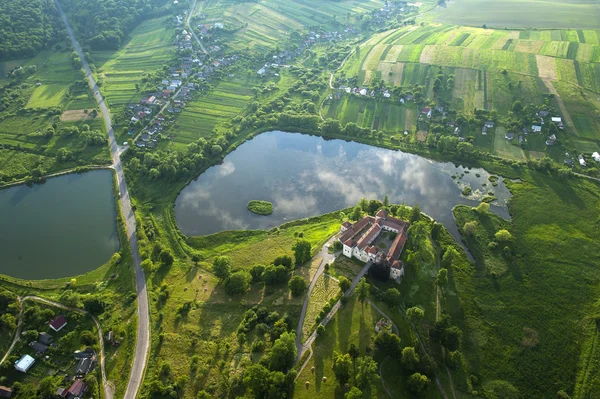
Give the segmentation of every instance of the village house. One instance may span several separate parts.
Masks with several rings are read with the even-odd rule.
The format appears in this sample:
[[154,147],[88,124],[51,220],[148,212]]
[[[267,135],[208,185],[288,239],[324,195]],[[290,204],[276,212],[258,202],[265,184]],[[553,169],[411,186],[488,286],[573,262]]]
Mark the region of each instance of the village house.
[[[409,223],[403,221],[389,216],[387,211],[382,209],[378,211],[375,217],[370,216],[366,216],[353,224],[347,222],[342,225],[340,230],[342,234],[338,240],[343,244],[343,255],[349,258],[355,257],[364,262],[373,262],[388,261],[392,266],[393,270],[395,265],[398,271],[393,273],[404,274],[404,271],[398,259],[403,249],[407,239],[407,234]],[[382,249],[373,244],[382,232],[388,232],[396,234],[389,248]]]
[[557,140],[557,139],[556,135],[552,134],[545,142],[547,146],[551,146],[555,144]]
[[57,318],[50,322],[50,328],[55,331],[58,332],[67,325],[67,321],[65,317],[61,315],[57,317]]
[[0,386],[0,397],[3,398],[11,398],[12,394],[13,394],[13,390],[9,388],[4,386]]
[[587,166],[586,162],[583,156],[584,155],[579,155],[578,159],[579,161],[580,166],[585,167]]
[[15,369],[18,371],[25,373],[28,371],[35,362],[35,359],[29,355],[25,355],[15,363]]
[[505,139],[510,140],[508,141],[513,140],[514,136],[514,134],[510,132],[507,132],[505,135]]
[[600,154],[598,152],[594,152],[592,155],[592,157],[596,162],[600,162]]
[[538,125],[532,125],[531,129],[532,131],[532,132],[536,133],[540,133],[542,129],[542,127]]
[[429,107],[425,107],[421,109],[421,114],[426,115],[428,119],[430,119],[432,115],[432,111]]

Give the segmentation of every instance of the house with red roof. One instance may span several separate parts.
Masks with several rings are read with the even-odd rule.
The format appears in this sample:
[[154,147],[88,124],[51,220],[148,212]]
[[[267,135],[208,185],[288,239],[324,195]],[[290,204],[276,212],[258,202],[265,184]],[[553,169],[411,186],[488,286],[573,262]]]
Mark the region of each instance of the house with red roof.
[[59,331],[67,325],[67,321],[65,317],[61,315],[55,319],[50,322],[50,328],[57,332]]
[[[353,224],[346,222],[340,228],[341,234],[339,239],[343,246],[343,255],[349,258],[354,257],[364,262],[388,262],[392,267],[392,271],[390,271],[390,277],[396,280],[404,274],[404,269],[402,264],[398,260],[404,248],[407,239],[409,223],[390,216],[386,210],[380,209],[375,216],[366,216]],[[382,232],[388,232],[396,234],[389,248],[380,248],[373,244]]]

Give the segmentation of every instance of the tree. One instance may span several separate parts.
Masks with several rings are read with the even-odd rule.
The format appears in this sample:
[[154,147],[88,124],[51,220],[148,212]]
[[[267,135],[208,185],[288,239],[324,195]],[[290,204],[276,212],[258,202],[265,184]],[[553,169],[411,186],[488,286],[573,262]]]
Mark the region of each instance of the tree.
[[514,113],[518,113],[522,112],[523,108],[522,102],[518,100],[513,103],[512,109]]
[[213,271],[215,275],[219,280],[223,281],[230,275],[231,271],[231,258],[226,256],[217,256],[213,261]]
[[441,343],[447,350],[452,351],[458,350],[460,346],[460,340],[462,336],[462,332],[459,327],[455,326],[451,326],[444,331],[441,338]]
[[334,352],[332,369],[340,386],[344,386],[349,380],[351,374],[352,360],[349,354],[343,354],[336,352]]
[[164,249],[160,252],[159,256],[159,260],[160,259],[163,265],[168,267],[172,265],[174,261],[174,257],[169,249]]
[[382,353],[396,357],[400,353],[401,345],[401,341],[399,337],[384,330],[375,336],[374,343],[377,349]]
[[350,219],[355,221],[359,220],[362,216],[362,210],[359,204],[358,206],[355,206],[351,214],[350,215]]
[[448,270],[444,268],[441,268],[438,272],[437,278],[436,279],[436,283],[442,288],[446,286],[448,282]]
[[470,236],[474,235],[477,229],[478,225],[476,221],[468,221],[470,222],[466,222],[463,227],[463,231],[465,235]]
[[387,304],[393,307],[398,306],[401,302],[401,295],[397,288],[388,288],[385,292],[384,297]]
[[421,217],[421,213],[420,209],[418,205],[414,205],[416,206],[413,206],[410,213],[409,220],[411,224],[419,221]]
[[511,233],[507,230],[505,229],[501,229],[503,230],[500,230],[495,233],[495,237],[496,241],[504,243],[511,241],[512,237]]
[[342,292],[346,292],[351,286],[351,281],[347,278],[345,276],[341,276],[339,279],[339,280],[338,284]]
[[406,314],[407,312],[407,316],[413,323],[418,324],[424,317],[424,311],[422,308],[416,307],[412,307],[408,309],[407,308]]
[[408,382],[408,387],[411,392],[418,394],[422,393],[429,387],[430,381],[428,377],[419,373],[414,373],[409,377]]
[[364,303],[368,296],[370,289],[370,284],[366,282],[368,281],[363,277],[359,282],[356,289],[358,298],[361,304],[361,306],[364,306]]
[[372,357],[368,356],[364,356],[357,359],[357,368],[355,378],[356,384],[363,392],[371,389],[371,384],[379,380],[377,364]]
[[257,282],[262,280],[263,274],[265,270],[265,266],[261,265],[255,265],[250,269],[250,273],[252,277],[253,282]]
[[406,347],[402,349],[402,354],[401,358],[402,364],[407,370],[414,370],[420,359],[414,347]]
[[265,269],[262,275],[262,279],[266,285],[274,285],[279,284],[285,282],[288,277],[288,272],[284,265],[279,266],[269,265]]
[[267,360],[270,370],[285,371],[293,366],[297,353],[297,349],[295,343],[295,332],[285,332],[275,341],[272,347]]
[[292,262],[292,258],[288,255],[281,255],[283,256],[279,256],[274,260],[273,264],[276,266],[282,265],[286,267],[287,268],[291,268],[293,263]]
[[444,253],[443,257],[442,258],[442,266],[448,269],[452,267],[453,262],[459,254],[457,250],[453,247],[448,247]]
[[56,384],[52,376],[48,376],[41,380],[38,389],[38,397],[44,399],[48,398],[49,399],[53,398],[56,391]]
[[292,294],[292,296],[296,297],[301,295],[305,292],[307,288],[307,284],[305,280],[300,276],[295,276],[288,282],[288,286]]
[[254,394],[255,398],[263,397],[267,389],[266,381],[268,381],[269,375],[270,373],[268,369],[263,366],[259,364],[253,364],[246,369],[244,373],[243,382],[244,386],[250,389]]
[[300,239],[294,244],[292,248],[294,252],[295,261],[296,265],[299,265],[306,262],[310,260],[311,256],[311,243],[303,239]]
[[151,274],[154,270],[154,265],[151,259],[147,258],[148,259],[143,260],[140,265],[146,274]]
[[7,331],[11,331],[15,330],[17,326],[17,322],[15,316],[9,313],[5,313],[0,316],[0,328],[1,328]]
[[232,273],[226,281],[225,288],[228,293],[232,295],[241,295],[246,293],[249,289],[252,278],[251,274],[245,271],[239,271]]
[[389,199],[387,195],[385,195],[384,198],[383,205],[384,207],[388,207],[389,205]]
[[476,208],[476,210],[478,213],[483,215],[488,213],[490,208],[490,207],[489,203],[483,202],[481,202]]
[[363,397],[363,393],[360,389],[356,387],[352,387],[349,392],[345,394],[345,399],[362,399]]

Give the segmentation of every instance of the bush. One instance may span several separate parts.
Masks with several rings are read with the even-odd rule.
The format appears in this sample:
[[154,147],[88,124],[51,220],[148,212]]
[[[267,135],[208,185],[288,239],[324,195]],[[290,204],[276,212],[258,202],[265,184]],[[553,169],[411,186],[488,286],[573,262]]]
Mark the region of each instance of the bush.
[[320,324],[317,329],[317,334],[320,336],[324,334],[325,332],[325,327],[321,324]]

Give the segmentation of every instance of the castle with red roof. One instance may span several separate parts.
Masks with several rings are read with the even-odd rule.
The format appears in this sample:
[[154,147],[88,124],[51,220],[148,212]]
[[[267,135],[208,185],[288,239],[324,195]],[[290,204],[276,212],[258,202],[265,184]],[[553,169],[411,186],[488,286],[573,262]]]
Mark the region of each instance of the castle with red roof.
[[[404,273],[403,265],[398,259],[405,245],[407,238],[409,223],[390,216],[386,210],[380,209],[375,216],[366,216],[354,223],[344,222],[341,227],[341,235],[339,239],[343,246],[343,255],[349,258],[355,257],[364,262],[386,262],[391,265],[390,278],[398,280]],[[389,248],[381,249],[373,244],[382,232],[387,232],[397,233]]]

